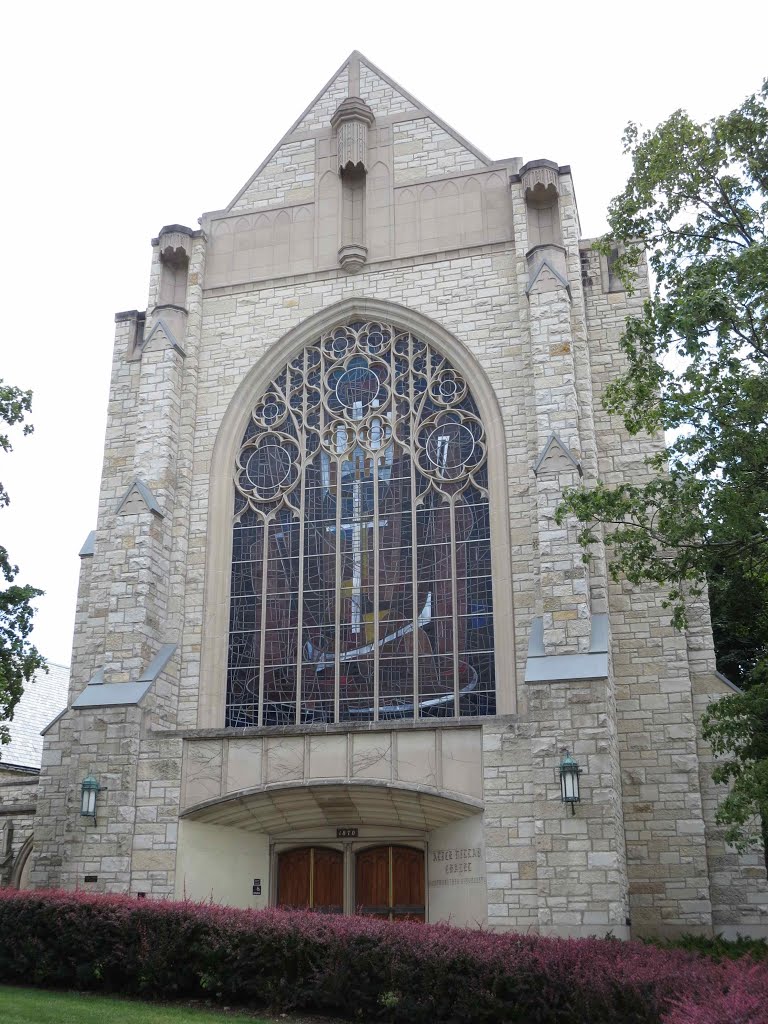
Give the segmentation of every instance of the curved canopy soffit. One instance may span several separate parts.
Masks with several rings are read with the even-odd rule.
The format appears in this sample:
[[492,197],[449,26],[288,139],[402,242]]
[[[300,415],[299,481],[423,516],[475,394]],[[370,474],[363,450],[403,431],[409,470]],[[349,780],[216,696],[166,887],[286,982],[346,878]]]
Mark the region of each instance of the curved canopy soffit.
[[495,391],[478,359],[456,336],[434,320],[406,307],[379,299],[351,297],[329,306],[310,316],[270,346],[266,354],[259,358],[241,382],[223,418],[214,447],[211,468],[212,486],[223,466],[227,475],[247,425],[254,404],[273,378],[281,372],[285,364],[314,342],[326,331],[354,320],[381,321],[411,332],[421,340],[430,343],[447,357],[456,369],[462,372],[469,384],[487,433],[490,449],[497,445],[506,450],[501,413]]
[[398,827],[429,831],[483,811],[483,802],[469,797],[462,797],[425,786],[412,787],[367,781],[363,782],[328,783],[320,782],[298,784],[278,783],[241,791],[220,799],[203,802],[185,810],[180,817],[208,824],[266,833],[310,828],[367,825]]

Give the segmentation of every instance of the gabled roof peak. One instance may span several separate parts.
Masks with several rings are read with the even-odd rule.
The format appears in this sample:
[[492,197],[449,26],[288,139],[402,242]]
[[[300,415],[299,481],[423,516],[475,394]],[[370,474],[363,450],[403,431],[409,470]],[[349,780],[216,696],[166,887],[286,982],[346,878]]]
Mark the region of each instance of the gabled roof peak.
[[[370,111],[375,122],[389,123],[423,119],[431,121],[452,139],[454,144],[467,153],[467,159],[476,161],[477,166],[490,166],[492,161],[421,102],[391,78],[359,50],[353,50],[322,88],[229,204],[227,210],[241,209],[240,200],[281,149],[287,146],[293,147],[285,155],[293,160],[299,150],[312,148],[313,140],[332,130],[331,119],[344,102],[350,99],[361,101]],[[305,163],[311,158],[311,153],[301,153]]]

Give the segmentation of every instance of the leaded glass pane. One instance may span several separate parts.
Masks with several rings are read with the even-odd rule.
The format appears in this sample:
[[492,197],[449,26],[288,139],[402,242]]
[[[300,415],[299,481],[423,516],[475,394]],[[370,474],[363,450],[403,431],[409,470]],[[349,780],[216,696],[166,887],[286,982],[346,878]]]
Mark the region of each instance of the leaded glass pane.
[[495,712],[492,586],[486,435],[468,384],[446,358],[412,335],[387,325],[355,323],[329,332],[285,366],[255,404],[236,462],[228,672],[227,725],[242,726],[486,714]]

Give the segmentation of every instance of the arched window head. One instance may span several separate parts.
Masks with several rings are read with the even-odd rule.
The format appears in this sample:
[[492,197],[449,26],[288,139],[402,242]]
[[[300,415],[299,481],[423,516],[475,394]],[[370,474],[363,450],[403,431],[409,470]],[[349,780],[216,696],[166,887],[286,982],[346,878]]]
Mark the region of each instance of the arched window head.
[[443,355],[410,333],[386,324],[357,322],[330,330],[288,363],[256,401],[236,459],[227,708],[227,726],[344,722],[486,714],[495,712],[492,582],[486,435],[466,379]]

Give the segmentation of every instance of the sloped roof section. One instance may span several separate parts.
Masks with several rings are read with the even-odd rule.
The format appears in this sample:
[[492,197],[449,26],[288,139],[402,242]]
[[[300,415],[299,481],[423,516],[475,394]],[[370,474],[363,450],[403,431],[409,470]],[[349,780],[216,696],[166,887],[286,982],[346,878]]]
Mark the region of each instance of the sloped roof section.
[[0,746],[0,768],[40,769],[43,743],[42,731],[66,706],[70,671],[68,666],[49,663],[49,673],[38,671],[27,685],[9,726],[11,738],[10,744]]

